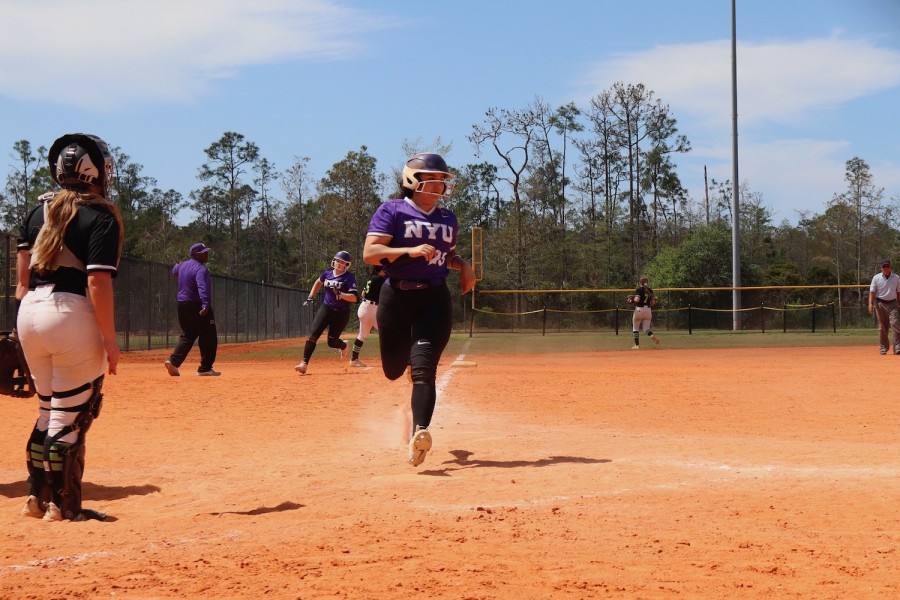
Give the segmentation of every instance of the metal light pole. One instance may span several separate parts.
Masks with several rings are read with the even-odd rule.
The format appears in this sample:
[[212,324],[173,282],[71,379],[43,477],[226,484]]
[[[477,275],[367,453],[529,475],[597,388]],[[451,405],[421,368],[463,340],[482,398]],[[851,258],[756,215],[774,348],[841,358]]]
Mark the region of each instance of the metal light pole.
[[738,169],[738,128],[737,105],[737,71],[736,48],[736,0],[732,0],[732,18],[731,22],[732,34],[732,113],[733,120],[732,133],[733,142],[732,207],[732,237],[733,249],[732,253],[733,287],[732,299],[733,303],[733,330],[737,331],[741,329],[741,293],[738,289],[741,285],[740,250],[739,186]]

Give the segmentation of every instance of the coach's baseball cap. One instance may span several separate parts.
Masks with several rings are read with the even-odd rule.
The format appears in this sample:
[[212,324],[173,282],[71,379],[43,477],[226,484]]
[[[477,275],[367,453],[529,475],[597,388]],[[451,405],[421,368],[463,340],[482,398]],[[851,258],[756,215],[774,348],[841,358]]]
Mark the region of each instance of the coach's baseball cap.
[[196,254],[209,252],[210,248],[202,243],[196,243],[190,247],[189,251],[189,255],[192,256]]
[[889,259],[885,258],[880,261],[880,266],[883,267],[887,266],[890,267],[891,265],[891,263]]

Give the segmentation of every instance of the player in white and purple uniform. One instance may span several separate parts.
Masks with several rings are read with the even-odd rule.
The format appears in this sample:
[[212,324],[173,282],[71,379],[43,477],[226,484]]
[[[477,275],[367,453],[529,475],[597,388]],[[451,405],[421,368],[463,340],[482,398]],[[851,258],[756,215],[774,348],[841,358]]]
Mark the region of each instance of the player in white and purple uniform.
[[450,336],[452,321],[452,304],[446,280],[450,268],[460,271],[460,290],[464,295],[475,286],[475,275],[469,263],[456,253],[458,222],[454,212],[437,204],[450,194],[452,176],[444,159],[438,154],[420,153],[406,161],[402,175],[403,198],[389,200],[380,206],[371,219],[364,248],[365,263],[385,265],[386,282],[381,291],[377,313],[382,366],[387,379],[397,380],[409,366],[413,383],[411,396],[412,434],[409,445],[409,462],[414,466],[420,465],[433,444],[429,429],[436,402],[436,368]]
[[345,357],[348,346],[340,337],[350,318],[350,305],[359,301],[356,278],[349,270],[351,259],[349,252],[338,251],[332,261],[332,268],[322,272],[314,284],[304,305],[310,305],[320,289],[325,288],[324,300],[313,320],[312,327],[305,344],[302,361],[295,366],[295,370],[302,375],[306,374],[311,357],[316,348],[317,342],[323,332],[328,328],[327,341],[328,346],[339,350],[341,358]]
[[385,280],[383,265],[374,265],[372,269],[372,273],[362,292],[360,304],[357,313],[359,321],[359,333],[353,344],[349,366],[366,368],[366,364],[359,360],[361,350],[368,336],[373,328],[378,329],[376,317],[377,307],[379,302],[380,292]]

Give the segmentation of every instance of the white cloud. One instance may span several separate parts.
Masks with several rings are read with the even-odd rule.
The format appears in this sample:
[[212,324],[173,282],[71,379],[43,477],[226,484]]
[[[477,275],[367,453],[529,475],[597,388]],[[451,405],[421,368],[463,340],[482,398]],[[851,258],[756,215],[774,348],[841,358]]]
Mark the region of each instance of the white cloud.
[[233,77],[241,68],[250,65],[306,58],[335,59],[357,54],[362,50],[353,37],[360,32],[386,26],[386,22],[361,11],[341,6],[329,0],[256,0],[249,2],[234,0],[94,0],[90,2],[0,0],[5,29],[0,39],[0,94],[20,99],[43,98],[64,94],[67,103],[88,107],[107,106],[135,100],[187,101],[203,94],[215,79]]
[[[826,141],[811,139],[786,139],[769,142],[742,144],[739,153],[739,181],[749,183],[750,191],[762,194],[763,202],[773,212],[775,223],[785,219],[795,223],[800,211],[821,213],[834,194],[842,192],[846,186],[843,178],[849,143],[844,141]],[[684,183],[695,201],[700,202],[704,196],[703,165],[707,167],[709,183],[730,181],[732,177],[731,143],[722,144],[696,147],[690,156],[678,159]]]
[[[900,188],[900,168],[886,154],[891,147],[881,140],[895,138],[884,129],[895,108],[877,98],[879,92],[900,87],[900,51],[876,47],[868,41],[832,37],[805,41],[738,44],[739,180],[749,182],[751,191],[762,193],[764,203],[772,209],[777,219],[795,222],[800,211],[821,213],[834,195],[845,190],[845,161],[858,154],[869,163],[877,187],[884,187],[889,198]],[[703,43],[655,47],[644,51],[619,55],[596,66],[586,79],[586,90],[592,97],[617,81],[643,83],[674,111],[680,130],[692,141],[692,152],[676,159],[683,181],[696,201],[703,198],[702,168],[706,164],[710,179],[732,180],[731,155],[731,41],[715,41]],[[864,117],[867,126],[883,128],[876,131],[838,132],[834,124],[857,123]],[[864,115],[845,113],[853,100],[866,106]]]
[[[738,110],[740,122],[744,126],[766,121],[777,123],[791,122],[803,118],[810,109],[829,108],[859,97],[900,85],[900,51],[879,48],[864,40],[844,40],[836,37],[795,42],[767,43],[737,43]],[[644,51],[619,55],[595,67],[586,79],[591,96],[611,86],[613,82],[643,83],[680,116],[689,116],[712,128],[720,128],[723,121],[731,123],[731,43],[727,40],[692,44],[659,46]]]

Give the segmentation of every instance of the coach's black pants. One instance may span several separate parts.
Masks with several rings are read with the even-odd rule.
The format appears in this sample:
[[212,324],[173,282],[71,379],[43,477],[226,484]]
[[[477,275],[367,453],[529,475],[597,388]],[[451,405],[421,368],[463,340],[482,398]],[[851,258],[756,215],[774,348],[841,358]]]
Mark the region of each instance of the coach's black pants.
[[178,367],[184,362],[194,343],[199,337],[199,346],[201,357],[199,372],[211,370],[215,361],[217,352],[217,331],[213,309],[211,307],[206,315],[200,315],[201,303],[197,302],[178,302],[177,310],[179,323],[182,333],[169,359],[174,366]]

